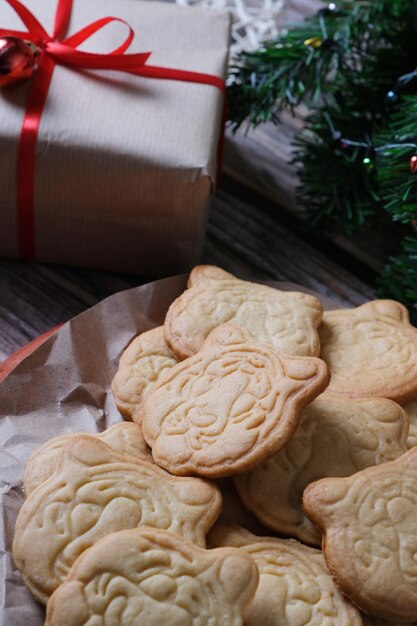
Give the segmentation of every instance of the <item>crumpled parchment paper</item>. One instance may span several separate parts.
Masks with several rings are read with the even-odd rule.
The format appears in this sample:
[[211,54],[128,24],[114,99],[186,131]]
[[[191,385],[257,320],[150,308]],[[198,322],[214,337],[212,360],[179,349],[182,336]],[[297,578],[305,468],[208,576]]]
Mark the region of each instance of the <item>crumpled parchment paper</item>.
[[[72,319],[15,369],[0,385],[0,597],[0,626],[43,626],[44,610],[31,596],[14,565],[11,555],[15,521],[24,498],[22,490],[22,476],[27,459],[35,449],[54,436],[77,431],[98,432],[123,419],[115,407],[110,388],[112,379],[116,372],[121,353],[137,334],[163,323],[168,306],[185,289],[187,276],[183,275],[154,282],[113,295]],[[283,290],[307,290],[290,283],[273,283]],[[328,299],[324,304],[328,308],[335,308]]]

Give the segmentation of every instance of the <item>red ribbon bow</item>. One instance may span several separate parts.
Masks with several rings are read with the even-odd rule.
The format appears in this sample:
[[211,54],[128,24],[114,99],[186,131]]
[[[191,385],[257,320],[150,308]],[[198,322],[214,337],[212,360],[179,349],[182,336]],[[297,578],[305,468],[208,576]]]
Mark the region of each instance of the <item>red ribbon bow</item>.
[[[125,20],[115,17],[104,17],[90,24],[76,33],[64,39],[71,13],[73,0],[58,0],[52,36],[50,36],[32,13],[18,0],[6,0],[19,16],[29,32],[0,29],[0,36],[13,36],[32,41],[40,50],[37,69],[32,79],[19,140],[17,170],[17,199],[19,246],[20,256],[26,260],[35,260],[34,182],[35,175],[36,143],[42,114],[46,101],[55,65],[60,64],[76,68],[103,70],[116,70],[150,78],[157,78],[201,83],[214,86],[224,92],[224,81],[219,77],[203,73],[145,65],[151,53],[125,54],[134,37],[134,31]],[[76,49],[87,39],[111,22],[121,22],[128,27],[129,33],[122,45],[107,54],[100,54],[83,52]]]

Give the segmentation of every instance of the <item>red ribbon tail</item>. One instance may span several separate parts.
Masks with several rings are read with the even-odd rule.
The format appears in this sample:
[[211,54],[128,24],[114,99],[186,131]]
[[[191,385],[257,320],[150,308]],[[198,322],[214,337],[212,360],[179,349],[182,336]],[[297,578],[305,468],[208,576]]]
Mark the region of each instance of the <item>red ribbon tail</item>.
[[19,0],[6,0],[9,4],[19,16],[22,21],[27,28],[30,33],[35,34],[39,37],[43,39],[47,39],[49,38],[48,34],[43,27],[30,10],[25,7]]
[[58,0],[55,16],[54,27],[52,35],[52,39],[60,39],[64,37],[67,30],[71,15],[72,9],[72,0]]
[[34,200],[36,150],[37,140],[41,117],[46,102],[55,64],[53,60],[44,53],[39,57],[39,66],[33,78],[21,130],[18,147],[17,172],[17,205],[18,215],[19,249],[20,255],[25,261],[35,261],[35,223]]
[[150,78],[169,80],[174,80],[178,81],[205,84],[213,86],[219,89],[220,91],[225,92],[225,83],[223,79],[215,75],[186,70],[181,70],[163,67],[153,66],[147,64],[134,70],[129,70],[129,73]]

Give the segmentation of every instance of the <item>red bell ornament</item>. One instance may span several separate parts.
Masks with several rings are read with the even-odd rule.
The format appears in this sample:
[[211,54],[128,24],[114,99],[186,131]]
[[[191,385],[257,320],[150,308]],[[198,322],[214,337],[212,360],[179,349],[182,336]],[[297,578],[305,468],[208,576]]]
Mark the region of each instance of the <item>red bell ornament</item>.
[[17,85],[29,79],[36,69],[37,54],[36,49],[33,45],[13,36],[5,36],[0,38],[0,87],[12,86]]

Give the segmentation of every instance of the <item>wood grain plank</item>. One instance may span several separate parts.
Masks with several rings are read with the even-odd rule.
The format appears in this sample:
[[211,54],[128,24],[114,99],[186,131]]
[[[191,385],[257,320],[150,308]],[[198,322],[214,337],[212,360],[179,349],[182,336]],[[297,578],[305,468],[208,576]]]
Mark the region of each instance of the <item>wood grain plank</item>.
[[[223,188],[217,193],[213,201],[203,258],[203,262],[217,264],[234,273],[250,278],[285,280],[298,283],[315,290],[325,296],[334,297],[343,307],[358,304],[374,296],[373,290],[364,282],[355,277],[306,243],[287,226],[252,203],[236,197],[236,189],[225,181]],[[104,298],[118,291],[146,282],[143,277],[117,274],[8,260],[1,260],[0,265],[0,361],[39,334],[65,321]]]
[[114,292],[140,284],[140,280],[136,277],[64,267],[7,260],[0,260],[0,360],[40,334],[59,324],[64,322]]
[[322,254],[273,217],[241,199],[223,190],[217,194],[213,204],[208,233],[209,242],[217,244],[217,248],[225,251],[226,257],[221,265],[233,272],[227,260],[227,254],[233,251],[233,262],[240,258],[244,262],[242,270],[251,270],[252,276],[294,282],[314,290],[323,295],[337,300],[341,306],[355,306],[375,297],[375,290],[367,284]]

